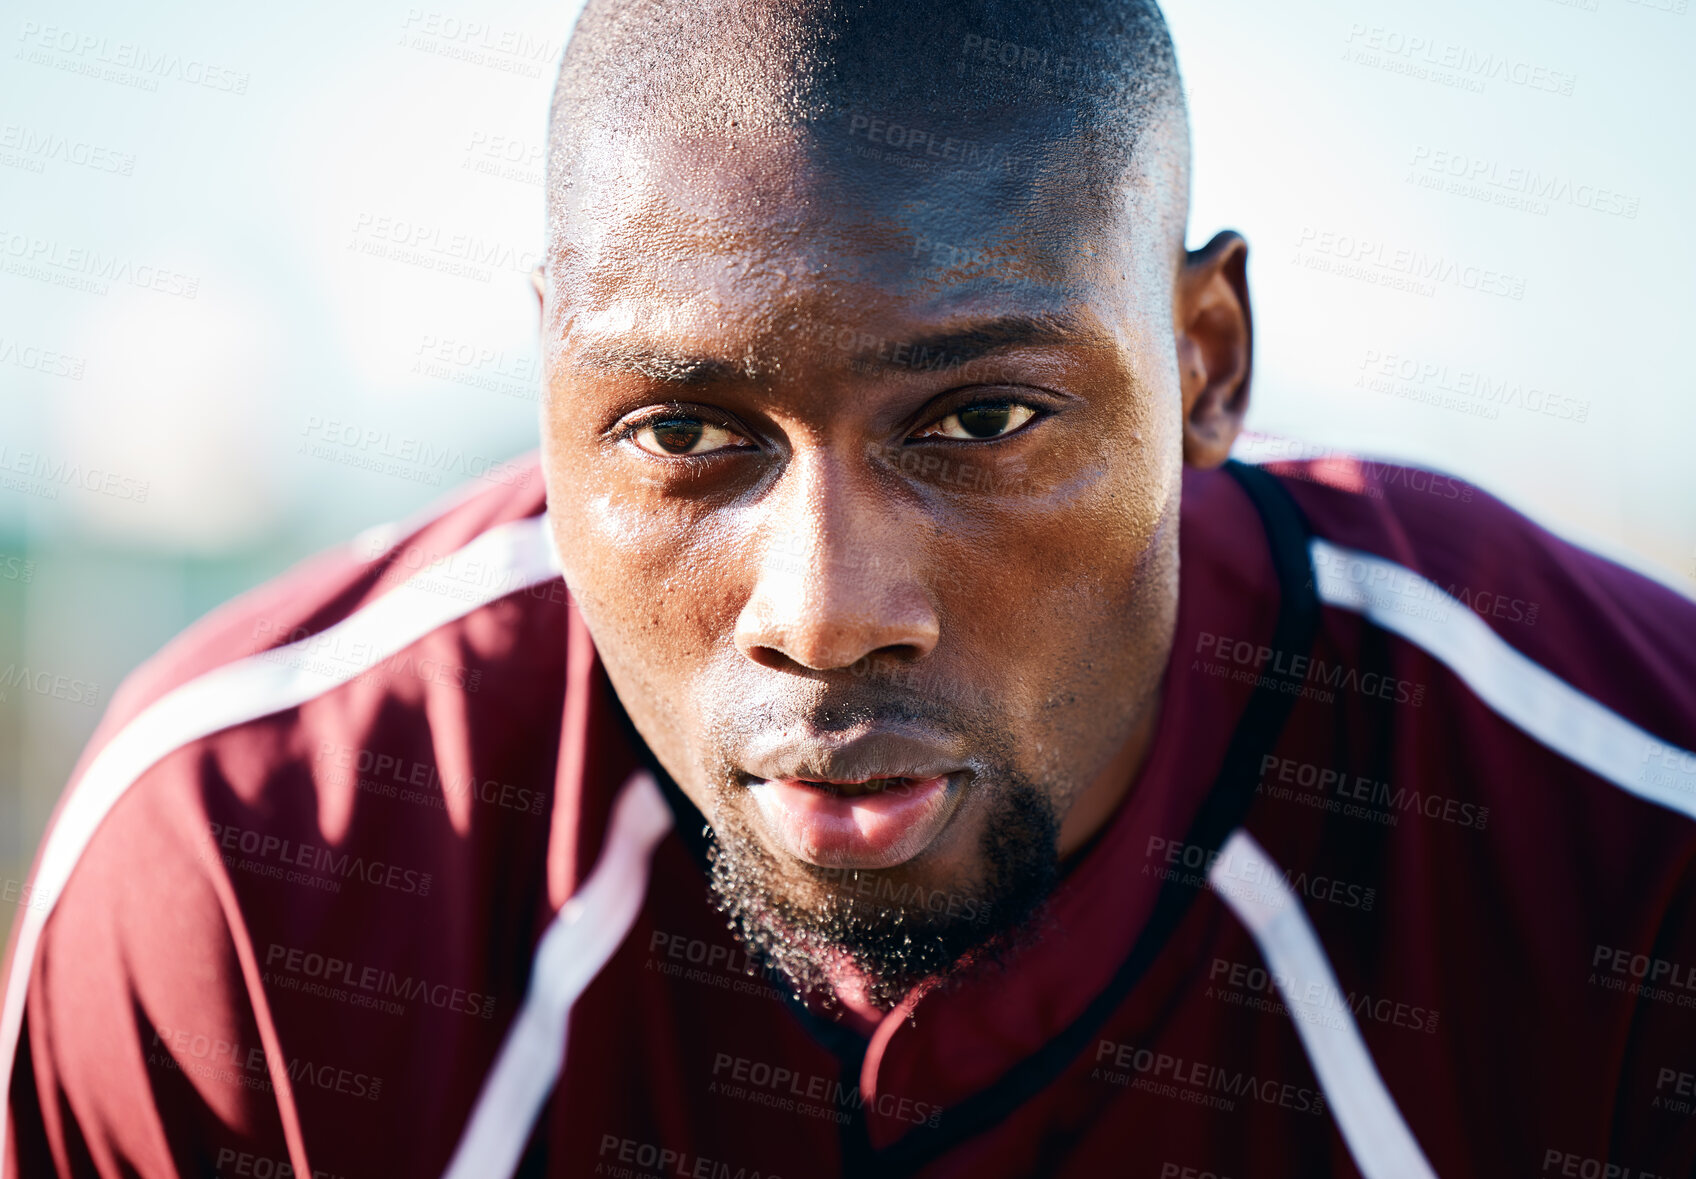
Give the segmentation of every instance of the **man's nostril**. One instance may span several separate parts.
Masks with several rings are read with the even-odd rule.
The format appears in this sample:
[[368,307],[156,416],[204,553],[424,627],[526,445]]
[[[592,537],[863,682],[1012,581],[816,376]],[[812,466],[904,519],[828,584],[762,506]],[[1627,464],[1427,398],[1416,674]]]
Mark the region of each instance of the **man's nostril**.
[[744,651],[748,658],[760,666],[772,670],[791,672],[806,671],[805,667],[782,650],[773,646],[756,644],[745,647]]

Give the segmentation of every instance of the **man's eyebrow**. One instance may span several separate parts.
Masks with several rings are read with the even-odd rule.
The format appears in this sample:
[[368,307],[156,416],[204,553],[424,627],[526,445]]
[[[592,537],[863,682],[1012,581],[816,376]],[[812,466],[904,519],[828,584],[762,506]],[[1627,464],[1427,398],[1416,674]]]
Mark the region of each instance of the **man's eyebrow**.
[[[852,360],[859,371],[955,368],[1008,348],[1089,345],[1100,346],[1108,337],[1067,314],[1007,314],[927,333],[902,337],[883,335],[845,325],[824,325],[802,332],[802,341],[829,357]],[[665,385],[693,386],[759,379],[773,365],[761,365],[751,356],[740,360],[671,350],[656,344],[626,339],[606,338],[587,342],[576,350],[575,364],[611,374],[627,374]]]
[[609,374],[633,375],[658,383],[682,385],[701,385],[747,379],[754,374],[750,363],[717,357],[677,352],[633,341],[608,339],[587,343],[576,351],[575,363],[582,367],[596,369]]
[[1062,313],[1045,315],[1009,314],[905,339],[891,339],[863,334],[852,351],[861,367],[883,367],[895,369],[953,367],[969,363],[1001,350],[1015,347],[1100,346],[1108,339],[1101,331],[1088,327],[1071,315]]

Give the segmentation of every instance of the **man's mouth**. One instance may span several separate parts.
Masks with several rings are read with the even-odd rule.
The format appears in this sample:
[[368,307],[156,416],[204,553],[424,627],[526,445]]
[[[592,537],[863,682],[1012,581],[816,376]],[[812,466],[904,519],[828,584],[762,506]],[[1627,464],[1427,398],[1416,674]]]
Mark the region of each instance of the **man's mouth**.
[[881,777],[853,780],[826,780],[802,778],[791,779],[797,784],[820,790],[828,794],[851,798],[886,792],[911,792],[914,786],[930,779],[904,777]]
[[890,868],[916,856],[937,839],[959,803],[967,773],[954,773],[924,777],[910,775],[839,781],[787,778],[752,781],[748,786],[767,834],[779,847],[802,860],[822,867],[860,869]]
[[870,725],[848,732],[827,732],[796,725],[751,743],[744,752],[744,784],[756,807],[758,823],[770,846],[819,867],[858,869],[890,868],[915,857],[939,839],[975,776],[953,736],[920,726]]

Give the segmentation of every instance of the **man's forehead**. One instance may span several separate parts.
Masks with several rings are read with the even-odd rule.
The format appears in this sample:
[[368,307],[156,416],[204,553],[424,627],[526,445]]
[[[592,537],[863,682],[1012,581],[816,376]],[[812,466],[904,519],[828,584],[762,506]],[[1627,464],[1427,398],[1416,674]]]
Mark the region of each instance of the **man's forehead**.
[[924,174],[841,153],[831,137],[814,131],[598,145],[584,161],[552,259],[557,293],[587,310],[622,296],[685,299],[698,294],[782,299],[800,286],[868,283],[903,291],[939,290],[964,284],[993,289],[1059,281],[1108,260],[1117,228],[1101,202],[1079,202],[1063,156],[1033,162],[1023,175],[938,168]]

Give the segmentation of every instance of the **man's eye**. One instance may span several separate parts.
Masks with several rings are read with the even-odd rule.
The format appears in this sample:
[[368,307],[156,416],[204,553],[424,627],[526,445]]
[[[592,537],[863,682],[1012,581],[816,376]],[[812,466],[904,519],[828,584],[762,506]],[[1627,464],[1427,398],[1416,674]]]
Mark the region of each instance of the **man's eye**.
[[677,416],[647,422],[635,429],[631,436],[639,447],[653,454],[663,456],[701,455],[735,446],[743,441],[739,435],[724,427],[698,418]]
[[913,437],[919,438],[930,437],[972,440],[995,438],[1012,432],[1033,418],[1036,412],[1032,407],[1014,403],[972,405],[961,409],[918,431]]

